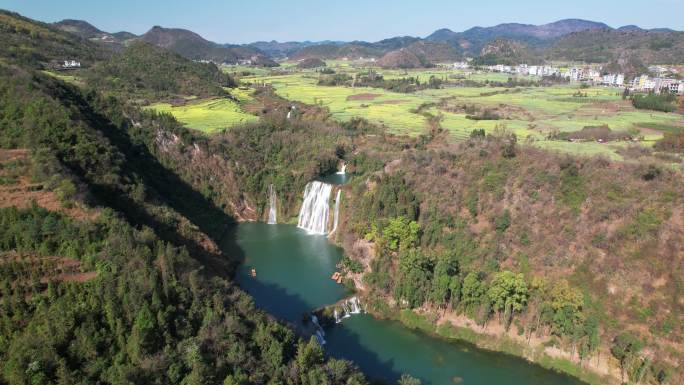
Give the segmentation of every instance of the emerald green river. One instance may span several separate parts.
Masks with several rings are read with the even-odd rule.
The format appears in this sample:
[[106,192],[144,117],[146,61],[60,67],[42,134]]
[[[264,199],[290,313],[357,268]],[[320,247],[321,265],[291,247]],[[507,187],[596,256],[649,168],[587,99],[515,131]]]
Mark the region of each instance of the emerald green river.
[[[349,317],[325,330],[325,349],[329,355],[354,361],[369,377],[395,383],[402,373],[407,373],[421,380],[424,385],[447,385],[457,383],[465,385],[582,385],[579,380],[543,368],[516,357],[482,350],[468,344],[445,340],[409,329],[395,321],[379,320],[364,314]],[[244,223],[237,226],[223,246],[227,252],[238,253],[243,261],[236,278],[241,287],[252,295],[257,306],[296,327],[301,324],[304,314],[318,307],[335,303],[349,294],[342,286],[330,279],[343,252],[340,248],[330,244],[325,236],[311,235],[293,225],[269,225],[262,223]],[[256,269],[256,278],[251,275],[252,269]]]

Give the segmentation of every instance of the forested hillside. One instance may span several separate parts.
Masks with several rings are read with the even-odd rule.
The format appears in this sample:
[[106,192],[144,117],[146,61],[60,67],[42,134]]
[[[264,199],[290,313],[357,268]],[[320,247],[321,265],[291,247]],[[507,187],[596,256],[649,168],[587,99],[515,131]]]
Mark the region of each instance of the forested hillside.
[[213,63],[200,63],[194,62],[179,55],[143,42],[136,42],[118,53],[112,55],[110,59],[99,63],[85,73],[88,83],[94,87],[112,92],[120,96],[138,96],[144,99],[153,100],[179,98],[190,95],[202,97],[222,95],[224,87],[235,87],[235,83],[229,75],[222,72]]
[[622,369],[615,374],[636,383],[675,383],[681,379],[684,330],[682,253],[684,202],[680,191],[681,173],[652,165],[632,165],[599,159],[576,159],[519,146],[513,136],[487,137],[476,132],[469,141],[455,148],[435,143],[401,151],[386,145],[360,153],[352,162],[362,176],[354,180],[345,198],[347,236],[339,238],[355,261],[347,266],[358,287],[364,288],[379,314],[393,314],[409,308],[424,316],[428,323],[466,327],[517,343],[516,353],[540,360],[539,352],[551,347],[568,353],[563,356],[600,373],[613,365]]
[[59,29],[48,24],[33,21],[17,14],[6,11],[0,9],[0,52],[0,56],[3,60],[36,68],[44,68],[55,62],[62,62],[66,60],[80,60],[86,66],[106,57],[107,53],[103,48],[87,40]]
[[[97,82],[88,83],[95,88],[84,90],[29,68],[2,63],[0,69],[0,153],[3,194],[28,187],[38,201],[22,201],[21,195],[0,210],[0,384],[97,382],[106,383],[221,383],[364,384],[364,378],[349,363],[326,359],[317,343],[302,341],[294,332],[255,309],[251,299],[231,283],[229,276],[240,256],[223,255],[215,244],[232,221],[230,208],[221,209],[185,179],[191,172],[180,159],[158,159],[153,147],[155,137],[178,135],[193,149],[194,137],[170,117],[146,113],[111,96],[101,96]],[[149,56],[138,59],[150,66],[135,67],[142,79],[155,79],[166,58],[157,54],[158,64]],[[150,84],[142,80],[135,91],[156,92]],[[48,35],[41,45],[63,44]],[[48,205],[40,194],[59,197]],[[30,187],[18,184],[31,180]]]
[[613,67],[631,70],[643,70],[646,65],[656,63],[681,63],[684,59],[684,32],[655,32],[639,30],[612,30],[605,29],[601,30],[577,32],[566,36],[559,40],[550,50],[548,54],[551,58],[558,60],[580,60],[591,63],[610,63]]

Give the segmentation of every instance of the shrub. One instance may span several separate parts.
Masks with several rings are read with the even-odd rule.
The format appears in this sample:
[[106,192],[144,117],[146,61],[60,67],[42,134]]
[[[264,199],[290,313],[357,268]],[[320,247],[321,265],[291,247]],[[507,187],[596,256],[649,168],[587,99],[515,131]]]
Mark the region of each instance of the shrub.
[[654,147],[656,150],[674,152],[684,152],[684,132],[680,133],[664,133],[663,138],[655,143]]
[[511,222],[510,214],[509,210],[505,210],[503,214],[495,219],[495,227],[498,233],[502,233],[506,231],[510,226]]
[[632,98],[632,103],[635,108],[640,109],[646,109],[665,112],[671,112],[675,110],[675,106],[673,103],[675,99],[674,95],[670,94],[663,94],[659,95],[651,94],[646,95],[634,95]]

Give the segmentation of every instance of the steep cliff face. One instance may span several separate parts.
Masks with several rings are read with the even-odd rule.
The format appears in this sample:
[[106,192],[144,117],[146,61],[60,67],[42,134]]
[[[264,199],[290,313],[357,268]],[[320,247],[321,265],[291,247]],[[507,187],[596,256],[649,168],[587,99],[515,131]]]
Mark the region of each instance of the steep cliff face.
[[159,155],[168,162],[182,168],[182,172],[191,184],[201,189],[219,206],[235,217],[239,221],[254,221],[260,218],[256,208],[256,203],[240,188],[241,184],[235,174],[236,163],[225,158],[218,154],[209,152],[205,144],[183,140],[178,134],[159,128],[155,136],[154,145]]

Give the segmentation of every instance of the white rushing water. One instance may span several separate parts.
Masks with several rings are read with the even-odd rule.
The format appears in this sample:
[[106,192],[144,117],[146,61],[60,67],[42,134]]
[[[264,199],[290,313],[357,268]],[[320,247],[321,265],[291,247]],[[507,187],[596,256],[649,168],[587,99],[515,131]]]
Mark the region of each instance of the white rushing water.
[[311,318],[311,320],[316,330],[315,332],[316,338],[319,344],[322,346],[326,344],[325,338],[325,332],[318,322],[318,318],[314,315],[312,313]]
[[276,192],[272,184],[270,184],[268,189],[269,199],[269,205],[270,203],[269,211],[268,224],[277,224],[277,197]]
[[338,189],[335,201],[334,209],[333,214],[333,228],[330,234],[333,234],[336,230],[338,225],[339,215],[339,210],[341,198],[341,189]]
[[342,165],[340,169],[337,173],[338,174],[345,174],[346,172],[346,163],[342,162]]
[[318,181],[314,181],[307,184],[304,194],[304,200],[299,214],[298,223],[298,227],[306,230],[311,233],[318,234],[326,234],[328,229],[329,213],[330,210],[329,205],[330,196],[332,191],[332,185]]
[[341,314],[336,307],[333,312],[336,323],[339,323],[344,319],[356,314],[360,314],[362,311],[360,304],[360,302],[357,297],[351,297],[343,302],[341,305]]

